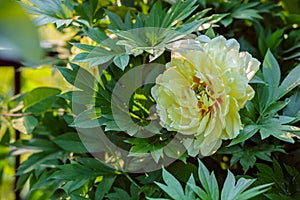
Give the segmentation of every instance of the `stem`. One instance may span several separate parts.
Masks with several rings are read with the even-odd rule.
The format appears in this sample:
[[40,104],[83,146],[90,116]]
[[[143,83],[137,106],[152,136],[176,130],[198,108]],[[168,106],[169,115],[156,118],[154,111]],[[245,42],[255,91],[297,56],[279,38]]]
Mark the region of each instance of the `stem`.
[[127,172],[123,172],[123,175],[133,184],[139,189],[141,189],[141,187],[131,178]]

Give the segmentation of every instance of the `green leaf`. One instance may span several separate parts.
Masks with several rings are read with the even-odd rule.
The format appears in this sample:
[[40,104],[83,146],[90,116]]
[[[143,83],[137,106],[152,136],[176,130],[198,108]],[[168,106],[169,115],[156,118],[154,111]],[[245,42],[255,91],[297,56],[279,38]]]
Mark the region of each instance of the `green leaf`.
[[[111,97],[109,95],[107,90],[105,90],[95,78],[95,77],[86,70],[72,63],[71,62],[72,70],[65,68],[58,68],[67,81],[73,85],[77,88],[81,89],[83,91],[73,91],[71,97],[69,93],[65,98],[69,98],[72,103],[77,103],[82,104],[85,106],[92,106],[96,105],[99,109],[93,110],[98,113],[97,116],[101,113],[106,113],[106,114],[111,112],[111,105],[110,101]],[[77,120],[78,124],[82,124],[81,122],[91,119],[89,116],[93,116],[91,110],[90,110],[78,115],[80,115]],[[87,122],[87,124],[94,124],[95,127],[96,120],[92,122]],[[104,78],[102,75],[102,79]]]
[[209,27],[205,33],[205,35],[212,39],[212,38],[216,37],[215,33],[212,27]]
[[66,198],[67,196],[66,192],[62,189],[61,188],[57,188],[51,196],[54,200],[55,199]]
[[233,18],[242,19],[254,20],[255,19],[262,19],[262,16],[260,15],[258,10],[254,8],[256,6],[260,3],[256,2],[252,2],[254,3],[249,2],[247,3],[241,4],[237,4],[237,5],[234,10],[233,10],[231,15],[232,15]]
[[293,143],[294,141],[293,137],[299,137],[291,132],[297,130],[297,128],[287,125],[283,125],[289,123],[295,119],[293,117],[279,116],[279,118],[271,118],[263,119],[259,122],[261,127],[260,128],[260,134],[262,139],[264,139],[270,136],[271,135],[281,140],[288,142]]
[[297,59],[299,59],[300,55],[300,52],[295,52],[290,55],[291,56],[284,57],[284,60]]
[[98,172],[91,169],[89,167],[77,164],[67,164],[58,166],[59,170],[52,174],[48,179],[49,179],[68,180],[68,181],[72,180],[76,180],[89,179],[89,180],[94,179],[99,176],[104,175],[98,171]]
[[258,158],[267,161],[272,162],[271,157],[271,153],[275,152],[279,152],[283,153],[285,152],[282,146],[278,146],[264,143],[260,144],[256,144],[258,145],[254,146],[243,145],[243,146],[238,145],[230,147],[225,147],[223,148],[218,151],[219,154],[232,154],[231,160],[230,161],[230,165],[232,166],[239,161],[242,166],[245,173],[250,169],[248,168],[252,168],[256,162],[257,157]]
[[260,163],[256,163],[256,167],[257,167],[259,171],[257,175],[259,181],[264,183],[269,182],[273,182],[275,183],[273,187],[275,187],[275,191],[278,193],[283,193],[287,192],[286,182],[286,178],[288,178],[288,175],[284,173],[282,168],[278,161],[274,159],[272,163],[273,163],[273,166],[272,167],[268,165]]
[[46,111],[51,108],[51,107],[55,102],[58,98],[57,95],[61,92],[60,89],[55,88],[43,87],[39,87],[41,88],[37,88],[28,93],[24,98],[24,111],[33,113],[38,114],[42,113]]
[[37,25],[41,26],[46,24],[55,23],[57,28],[61,27],[61,26],[65,25],[67,26],[71,24],[73,20],[72,17],[73,3],[71,0],[67,0],[62,2],[61,0],[55,0],[42,2],[38,0],[30,0],[28,1],[35,5],[33,6],[24,3],[22,4],[29,12],[30,13],[34,15],[38,15],[34,20]]
[[89,179],[85,178],[87,179],[81,179],[73,180],[66,182],[67,183],[60,188],[62,189],[68,194],[73,194],[71,193],[77,190],[83,186],[87,183],[88,183]]
[[[2,154],[1,152],[0,156],[1,154],[0,158],[2,158],[2,156],[4,153],[6,157],[6,155],[5,150],[2,150],[2,148],[4,148],[10,144],[11,140],[10,130],[8,129],[4,130],[6,129],[3,130],[3,128],[0,132],[2,134],[3,134],[1,138],[0,139],[0,146]],[[1,117],[0,119],[2,120]]]
[[174,199],[183,200],[187,199],[186,198],[183,189],[181,185],[174,176],[167,171],[163,168],[162,174],[164,182],[166,183],[166,185],[156,182],[154,183],[156,184],[171,197]]
[[209,199],[214,200],[218,200],[219,198],[219,189],[217,181],[213,171],[210,175],[209,172],[205,165],[199,160],[198,159],[199,164],[198,173],[199,179],[205,191],[208,195]]
[[186,23],[180,26],[175,30],[179,32],[183,35],[187,35],[197,30],[198,30],[198,28],[207,20],[205,19],[201,19],[203,20],[199,20],[194,22]]
[[73,102],[74,103],[85,105],[95,105],[96,100],[97,98],[95,94],[93,94],[93,95],[88,92],[82,91],[68,91],[68,92],[61,94],[57,95],[60,97],[71,102],[71,106]]
[[284,108],[283,113],[286,116],[296,117],[296,116],[300,117],[300,89],[299,89],[290,97],[289,98],[289,104]]
[[[193,174],[191,174],[190,177],[187,182],[185,189],[185,194],[187,199],[195,199],[196,197],[195,193],[192,187],[195,186],[196,186],[196,184]],[[201,194],[199,193],[198,193],[199,195]]]
[[262,80],[259,76],[255,75],[250,81],[250,83],[254,83],[263,84],[267,84],[263,81],[265,80]]
[[69,133],[65,133],[61,135],[60,135],[53,140],[54,143],[64,150],[71,152],[78,153],[88,153],[88,152],[82,142],[78,135],[78,133],[74,132],[67,132]]
[[269,39],[268,43],[268,47],[272,49],[273,49],[279,46],[283,39],[284,29],[279,29],[277,30],[273,33],[272,34]]
[[267,193],[269,194],[265,194],[266,197],[271,200],[294,200],[294,198],[288,196],[283,194],[271,193],[272,194]]
[[32,173],[21,173],[23,174],[19,174],[21,175],[19,176],[17,181],[16,190],[18,190],[22,188],[22,185],[23,187],[29,178],[31,174]]
[[38,120],[35,117],[31,116],[25,116],[15,119],[12,120],[12,124],[13,128],[14,128],[21,132],[21,133],[30,134],[38,124]]
[[[122,47],[124,46],[117,45],[115,41],[109,38],[101,44],[109,47],[105,48],[98,46],[94,46],[93,50],[89,51],[86,53],[79,54],[71,61],[76,62],[89,62],[90,67],[109,63],[116,57],[124,55],[126,52],[125,48]],[[123,58],[124,60],[122,64],[126,64],[126,58]],[[79,55],[83,55],[81,56],[79,58]],[[117,60],[117,64],[119,64],[118,62]]]
[[[198,174],[199,172],[199,178],[202,188],[196,185],[195,180],[192,173],[186,184],[185,191],[183,191],[182,187],[178,180],[171,174],[164,169],[163,170],[163,179],[166,185],[159,183],[155,182],[170,198],[178,200],[183,199],[215,200],[220,199],[218,185],[217,180],[213,172],[210,175],[208,170],[204,164],[199,160]],[[270,183],[262,185],[259,185],[253,188],[247,189],[256,179],[251,179],[241,178],[236,182],[233,174],[229,170],[222,189],[221,196],[221,200],[239,200],[244,199],[246,200],[252,198],[269,190]],[[147,197],[147,199],[152,200],[159,200],[163,198],[151,198]]]
[[131,197],[126,190],[119,188],[114,187],[115,192],[113,193],[109,193],[107,196],[108,199],[115,200],[123,199],[130,200],[135,200],[135,197]]
[[[238,200],[242,192],[252,184],[255,180],[253,178],[252,180],[250,179],[240,178],[237,183],[236,183],[234,175],[233,175],[229,170],[225,181],[223,187],[221,194],[221,199],[224,200],[234,200],[234,199]],[[256,196],[256,194],[253,195]]]
[[[37,138],[33,138],[29,140],[20,140],[16,142],[11,144],[11,146],[13,146],[17,148],[16,151],[19,151],[20,154],[25,153],[27,153],[26,150],[31,151],[35,151],[39,152],[41,151],[50,153],[56,151],[60,150],[59,149],[53,142],[48,140],[48,139]],[[25,152],[22,152],[23,151]]]
[[108,37],[103,30],[101,30],[97,27],[93,28],[89,28],[84,30],[84,31],[89,38],[90,38],[99,44],[104,43],[102,42],[106,40],[107,38],[108,40]]
[[18,169],[16,175],[21,175],[26,173],[31,172],[40,168],[41,168],[41,165],[50,160],[57,159],[57,158],[59,154],[58,152],[50,152],[52,153],[46,152],[41,152],[33,154],[29,157],[29,158],[22,163]]
[[75,194],[71,194],[70,197],[70,199],[75,200],[90,200],[87,198],[83,197],[80,195]]
[[149,16],[145,22],[145,27],[163,27],[161,18],[162,19],[166,17],[166,13],[165,10],[162,9],[162,6],[161,1],[157,1],[152,7],[150,12],[149,15]]
[[268,50],[264,59],[263,64],[263,74],[264,80],[268,85],[267,84],[268,89],[268,93],[269,97],[266,103],[266,105],[268,105],[278,99],[278,88],[280,81],[281,74],[279,65],[275,58],[271,52],[272,51]]
[[80,89],[84,90],[85,91],[93,91],[95,83],[95,79],[88,71],[81,67],[73,63],[70,63],[72,70],[68,68],[64,67],[57,67],[57,68],[61,73],[66,80],[66,81]]
[[210,16],[203,18],[206,20],[202,27],[201,26],[201,30],[205,30],[209,28],[215,26],[213,25],[220,21],[224,18],[228,16],[229,16],[230,13],[226,13],[224,14],[214,14]]
[[228,27],[233,21],[233,20],[232,16],[228,16],[224,18],[219,22],[225,26],[223,27]]
[[258,14],[256,10],[252,9],[247,9],[243,10],[234,11],[234,13],[232,13],[232,17],[234,18],[241,19],[245,19],[252,20],[256,18],[257,19],[262,19],[262,16],[259,14]]
[[109,177],[104,176],[102,181],[98,184],[95,194],[96,200],[102,200],[109,191],[111,188],[114,182],[116,177],[114,176],[107,176]]
[[259,128],[259,126],[257,125],[248,125],[246,126],[242,129],[237,137],[233,139],[229,145],[227,146],[232,146],[239,143],[243,142],[248,139],[252,137],[254,134],[258,132]]
[[47,178],[56,170],[48,170],[46,171],[45,169],[41,175],[37,176],[37,179],[35,183],[31,182],[30,186],[30,190],[33,191],[43,188],[49,188],[53,185],[53,181],[49,181]]
[[[208,196],[208,195],[203,189],[199,187],[195,184],[190,181],[187,183],[187,187],[188,185],[189,187],[196,195],[202,199],[210,199],[212,198]],[[193,177],[192,174],[191,177]]]
[[281,110],[289,104],[289,101],[277,101],[273,103],[272,103],[267,107],[266,108],[262,114],[260,115],[264,116],[273,117],[277,114],[277,112]]
[[114,176],[115,174],[115,170],[112,168],[106,165],[100,161],[94,158],[85,157],[82,157],[78,158],[78,160],[80,163],[86,167],[93,169],[96,172],[101,176]]
[[129,55],[125,54],[117,56],[113,59],[114,62],[117,66],[118,67],[123,70],[124,70],[126,66],[127,66],[129,62],[129,57],[130,59]]
[[86,110],[80,113],[75,119],[72,125],[79,128],[92,128],[99,127],[103,124],[97,119],[100,118],[101,114],[101,110],[95,108],[91,108],[91,109]]
[[199,20],[201,21],[201,18],[211,10],[213,9],[211,8],[208,8],[204,9],[200,11],[199,11],[194,15],[191,17],[188,18],[190,19],[186,19],[185,22],[186,24],[191,22]]
[[272,183],[268,183],[266,184],[260,185],[253,188],[251,188],[239,195],[236,199],[236,200],[241,199],[245,200],[249,199],[253,199],[252,198],[261,194],[269,190],[270,190],[270,186],[274,184]]
[[127,27],[125,23],[123,23],[123,21],[120,16],[106,9],[105,8],[105,12],[108,16],[110,20],[110,28],[117,30],[127,30],[131,28],[132,27]]
[[[177,26],[178,23],[188,17],[196,8],[195,4],[195,0],[189,0],[182,2],[178,1],[169,8],[168,12],[163,9],[160,1],[156,2],[151,9],[149,16],[142,14],[136,18],[137,22],[136,24],[141,24],[135,29],[130,29],[123,27],[124,25],[121,18],[112,13],[108,13],[113,22],[112,22],[114,30],[111,30],[119,37],[117,44],[125,46],[127,56],[131,54],[135,56],[139,55],[145,51],[150,54],[150,62],[151,62],[160,56],[164,51],[168,43],[180,39],[194,31],[207,19],[198,20],[198,18],[190,21],[190,22]],[[123,69],[127,62],[127,58],[122,62],[115,60],[115,64],[120,68]],[[123,56],[121,52],[118,56]]]
[[289,73],[282,82],[279,88],[278,97],[279,98],[283,97],[283,96],[296,87],[300,85],[300,75],[299,77],[300,71],[300,64],[299,64],[290,72]]
[[100,2],[96,0],[92,0],[88,1],[83,1],[82,3],[75,5],[74,10],[77,12],[75,13],[81,17],[79,19],[75,19],[76,21],[81,23],[89,27],[92,27],[100,21],[103,17],[104,11],[102,7],[106,6],[107,2],[108,3],[106,0]]
[[183,2],[180,1],[176,1],[176,3],[172,5],[168,11],[167,12],[162,22],[160,27],[164,27],[165,28],[170,27],[175,25],[179,22],[187,18],[197,7],[198,6],[194,6],[196,2],[195,0],[187,0]]
[[91,51],[96,47],[94,46],[80,43],[69,43],[72,45],[78,48],[83,50],[84,51]]

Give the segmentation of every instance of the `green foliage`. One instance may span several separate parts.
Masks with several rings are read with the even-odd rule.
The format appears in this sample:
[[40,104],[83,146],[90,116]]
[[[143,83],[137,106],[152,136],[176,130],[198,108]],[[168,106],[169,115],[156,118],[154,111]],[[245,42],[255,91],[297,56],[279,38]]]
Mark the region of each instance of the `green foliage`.
[[[195,2],[194,0],[190,0],[183,3],[179,2],[179,1],[171,6],[168,10],[163,9],[160,1],[154,4],[148,16],[147,16],[140,12],[136,14],[132,17],[129,11],[127,13],[124,20],[116,14],[108,10],[105,11],[110,20],[109,30],[116,34],[119,37],[117,41],[112,40],[103,33],[97,29],[88,29],[87,35],[96,42],[102,46],[93,47],[73,44],[86,52],[77,55],[73,60],[75,62],[89,62],[91,66],[102,64],[113,61],[116,66],[123,70],[129,64],[129,55],[137,56],[145,52],[150,54],[149,60],[152,61],[159,57],[165,50],[170,43],[182,38],[198,29],[201,24],[212,21],[212,19],[208,18],[200,19],[207,11],[200,12],[193,20],[183,25],[178,25],[178,23],[186,18],[196,9]],[[220,15],[219,19],[214,19],[215,22],[222,18]],[[103,48],[104,45],[107,49]]]
[[55,95],[57,95],[61,92],[60,91],[59,89],[51,88],[37,88],[26,94],[24,98],[24,112],[28,112],[36,114],[42,113],[49,109],[57,100],[59,98]]
[[239,161],[243,168],[243,171],[246,173],[249,169],[253,167],[257,161],[257,158],[262,159],[260,160],[272,162],[271,155],[271,153],[276,152],[280,152],[284,153],[285,152],[283,148],[281,146],[277,146],[265,143],[261,143],[263,144],[256,144],[256,146],[244,145],[243,146],[237,145],[230,147],[224,148],[218,151],[219,154],[227,154],[232,155],[230,162],[231,167]]
[[28,4],[21,4],[25,7],[26,7],[29,12],[34,15],[41,15],[34,19],[35,23],[39,26],[51,23],[55,23],[57,28],[58,28],[64,25],[70,25],[72,22],[72,13],[73,7],[72,2],[73,1],[69,0],[63,2],[59,0],[49,1],[42,2],[37,0],[30,0],[28,1],[35,5],[36,6],[32,6]]
[[[299,125],[300,115],[299,86],[300,82],[299,41],[300,10],[297,1],[258,1],[234,0],[230,1],[212,0],[160,1],[65,0],[46,1],[30,0],[26,3],[20,3],[35,17],[34,22],[39,26],[53,23],[60,32],[73,34],[64,48],[72,54],[68,66],[63,62],[55,67],[75,90],[62,93],[58,88],[41,87],[15,97],[5,105],[7,111],[1,108],[0,121],[0,139],[1,158],[9,156],[22,155],[24,159],[16,174],[19,178],[17,188],[25,193],[25,199],[211,199],[299,199]],[[140,74],[133,78],[122,83],[123,90],[117,94],[117,100],[113,101],[113,90],[119,86],[121,78],[128,72],[143,64],[154,63],[166,64],[170,59],[170,51],[179,47],[187,48],[192,40],[188,40],[204,34],[212,38],[219,35],[238,40],[243,51],[248,51],[262,63],[262,67],[250,83],[255,91],[255,97],[239,112],[244,126],[237,137],[223,145],[217,153],[204,159],[196,166],[197,160],[187,155],[186,150],[179,138],[184,136],[157,127],[149,122],[158,122],[151,107],[156,103],[151,96],[152,83],[141,86],[131,93],[130,87],[141,80]],[[100,127],[105,133],[106,140],[102,140],[95,151],[106,148],[105,142],[111,142],[127,152],[137,160],[142,159],[149,154],[151,159],[159,165],[165,159],[181,159],[160,170],[137,174],[118,171],[107,166],[91,155],[90,147],[83,144],[77,129],[92,130]],[[11,34],[10,41],[21,41],[34,48],[38,42]],[[112,115],[112,104],[120,105],[129,94],[126,111],[122,106],[117,106],[118,116]],[[147,70],[146,80],[154,79],[161,71]],[[4,30],[13,30],[11,24],[15,27],[22,26],[9,20],[0,32]],[[22,136],[19,140],[13,141],[14,130],[20,131]],[[124,116],[132,118],[132,123],[120,120],[118,125],[114,116],[122,120]],[[108,163],[114,159],[109,154],[103,155]],[[9,16],[16,12],[1,12],[0,16]],[[24,51],[24,45],[19,48],[26,57],[31,57]],[[22,25],[31,27],[26,17]],[[133,162],[128,164],[132,168],[140,167]],[[1,165],[11,164],[4,160],[0,160]],[[185,44],[182,39],[187,39]],[[1,167],[0,174],[4,171]]]
[[256,165],[258,169],[258,179],[260,184],[270,182],[270,181],[275,183],[272,187],[272,189],[268,191],[265,195],[268,199],[295,199],[299,198],[299,184],[300,182],[299,171],[294,168],[295,167],[291,167],[288,165],[284,164],[284,168],[283,169],[277,160],[273,160],[273,165],[272,167],[268,165],[264,164],[258,163]]
[[[281,77],[280,67],[272,53],[268,50],[263,63],[262,73],[259,73],[258,76],[260,81],[256,83],[256,97],[252,101],[247,103],[246,108],[241,111],[241,114],[245,127],[237,137],[231,141],[228,148],[224,148],[219,152],[222,154],[232,154],[230,165],[233,165],[239,161],[242,166],[245,173],[254,166],[258,158],[265,161],[271,161],[271,153],[278,152],[284,152],[281,146],[273,145],[269,145],[260,141],[260,140],[254,139],[254,134],[259,133],[262,140],[265,140],[271,136],[283,141],[292,143],[296,141],[292,138],[299,138],[299,128],[295,126],[291,125],[299,120],[299,117],[297,113],[292,115],[282,111],[290,102],[289,98],[283,100],[282,98],[288,93],[299,85],[299,78],[296,74],[300,68],[298,64],[283,80],[280,85]],[[256,144],[254,147],[252,145],[242,144],[249,139]],[[243,145],[235,145],[240,143]]]
[[231,141],[231,145],[244,141],[252,136],[259,130],[262,140],[267,138],[271,135],[281,140],[288,142],[294,142],[293,137],[298,137],[299,128],[291,125],[286,125],[289,123],[294,123],[299,120],[298,117],[287,116],[278,114],[282,109],[289,104],[289,100],[282,101],[281,98],[295,88],[300,84],[299,76],[296,75],[300,69],[299,65],[294,68],[284,79],[280,85],[281,74],[278,63],[271,52],[268,50],[263,63],[262,75],[259,79],[264,83],[257,83],[257,98],[247,104],[245,109],[241,112],[245,123],[247,125],[238,137]]
[[[220,199],[223,200],[227,200],[250,199],[265,192],[269,190],[270,183],[253,187],[249,189],[250,185],[256,180],[252,179],[240,178],[237,183],[234,176],[229,170],[220,195],[217,179],[212,171],[211,175],[208,170],[204,164],[199,160],[198,174],[200,182],[202,187],[197,186],[193,175],[191,175],[189,179],[186,183],[185,189],[183,189],[179,181],[167,171],[164,168],[162,172],[163,179],[166,185],[159,183],[155,183],[167,194],[166,198],[167,197],[178,200],[191,199],[216,200]],[[152,200],[162,198],[146,198]]]

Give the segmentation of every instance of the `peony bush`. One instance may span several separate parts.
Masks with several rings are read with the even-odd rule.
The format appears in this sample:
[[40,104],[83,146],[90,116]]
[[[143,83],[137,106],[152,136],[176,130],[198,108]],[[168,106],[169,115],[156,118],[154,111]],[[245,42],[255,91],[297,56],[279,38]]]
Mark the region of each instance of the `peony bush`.
[[[1,102],[0,125],[0,148],[5,152],[0,166],[17,164],[12,192],[16,199],[83,199],[110,200],[127,199],[224,200],[257,199],[261,200],[300,199],[299,149],[300,93],[299,30],[300,18],[299,2],[295,0],[233,0],[229,1],[213,0],[157,0],[117,0],[53,0],[49,1],[25,0],[13,5],[24,9],[42,33],[55,33],[62,38],[41,42],[46,47],[43,59],[34,56],[21,59],[26,54],[36,54],[27,47],[22,50],[12,48],[22,47],[15,31],[10,34],[0,34],[0,39],[21,55],[2,58],[9,59],[14,58],[25,67],[49,66],[67,84],[67,88],[38,87]],[[4,23],[3,29],[9,33],[12,21]],[[5,168],[0,168],[0,174],[6,173]],[[0,25],[3,19],[4,10],[0,16]],[[6,6],[13,1],[4,0]]]

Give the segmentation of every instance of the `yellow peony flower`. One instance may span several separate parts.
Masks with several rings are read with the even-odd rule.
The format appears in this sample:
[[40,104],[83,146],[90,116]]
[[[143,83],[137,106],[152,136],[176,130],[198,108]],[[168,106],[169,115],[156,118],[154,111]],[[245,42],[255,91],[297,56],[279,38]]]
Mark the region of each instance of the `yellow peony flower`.
[[[222,35],[211,40],[204,38],[206,42],[199,42],[199,46],[194,49],[201,47],[203,51],[189,49],[172,52],[172,57],[170,62],[166,66],[166,71],[157,77],[156,84],[152,89],[152,95],[157,103],[157,112],[160,118],[160,124],[170,131],[175,131],[188,136],[183,139],[183,143],[187,149],[189,154],[193,156],[199,154],[206,156],[213,154],[220,146],[223,139],[231,139],[237,136],[242,128],[242,124],[239,114],[239,110],[244,107],[247,101],[253,98],[255,92],[248,83],[259,68],[260,63],[247,52],[239,52],[239,45],[237,41],[232,39],[226,40]],[[203,35],[201,39],[203,41]]]

